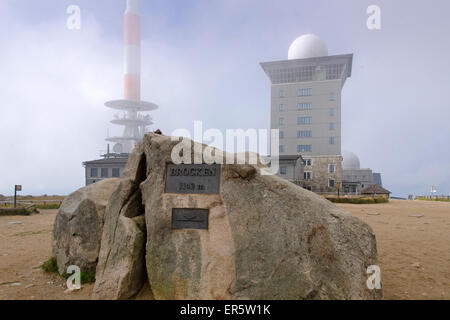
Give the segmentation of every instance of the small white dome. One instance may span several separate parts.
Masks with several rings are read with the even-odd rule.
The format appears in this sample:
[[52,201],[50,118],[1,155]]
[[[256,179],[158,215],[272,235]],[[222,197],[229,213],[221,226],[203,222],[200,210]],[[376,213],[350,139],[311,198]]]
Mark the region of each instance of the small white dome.
[[352,152],[348,151],[344,151],[342,152],[343,160],[343,164],[342,162],[343,169],[360,169],[360,161],[357,155]]
[[303,59],[315,57],[328,56],[328,49],[325,43],[317,36],[313,34],[306,34],[297,38],[291,45],[288,52],[288,59]]

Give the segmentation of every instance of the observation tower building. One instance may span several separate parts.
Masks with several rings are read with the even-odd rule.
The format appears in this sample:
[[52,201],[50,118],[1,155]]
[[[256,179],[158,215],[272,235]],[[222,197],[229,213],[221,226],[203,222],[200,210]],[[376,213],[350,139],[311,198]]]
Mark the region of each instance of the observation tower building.
[[127,6],[124,17],[124,99],[106,102],[105,106],[118,110],[111,123],[125,127],[121,136],[107,137],[106,141],[115,143],[113,149],[113,153],[130,153],[134,147],[135,143],[142,139],[147,130],[147,126],[153,124],[151,116],[142,114],[142,112],[154,110],[158,108],[155,104],[141,100],[141,79],[140,75],[141,67],[141,44],[140,17],[138,7],[138,0],[127,0]]
[[83,162],[85,169],[85,181],[86,185],[108,178],[121,176],[127,162],[129,154],[133,149],[136,143],[142,139],[148,130],[148,126],[153,124],[152,119],[149,115],[143,113],[159,108],[156,104],[141,100],[141,34],[139,8],[139,4],[138,0],[127,0],[126,10],[124,16],[124,99],[116,100],[106,102],[104,106],[114,109],[118,111],[110,122],[124,127],[122,135],[107,137],[106,141],[114,143],[111,153],[108,143],[108,148],[106,153],[102,155],[102,159]]
[[[334,55],[330,56],[326,45],[320,38],[313,34],[306,34],[297,38],[290,46],[287,60],[264,62],[260,64],[271,81],[271,129],[279,129],[279,151],[280,157],[295,156],[301,155],[305,162],[302,185],[309,190],[321,193],[334,192],[337,188],[341,188],[342,178],[341,133],[341,92],[347,78],[351,77],[353,54]],[[292,168],[280,165],[280,175],[285,177]]]

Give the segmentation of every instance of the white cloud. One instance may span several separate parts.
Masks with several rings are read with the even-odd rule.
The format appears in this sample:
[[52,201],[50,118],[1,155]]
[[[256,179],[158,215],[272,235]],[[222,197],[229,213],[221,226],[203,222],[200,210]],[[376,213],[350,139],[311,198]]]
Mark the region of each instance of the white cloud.
[[100,148],[105,149],[103,140],[106,134],[107,119],[111,117],[112,112],[103,106],[106,97],[114,97],[116,92],[120,92],[121,65],[116,62],[121,60],[121,44],[102,39],[99,28],[95,26],[95,21],[89,19],[90,28],[85,28],[80,31],[70,31],[58,25],[49,23],[37,26],[23,26],[20,30],[9,35],[3,42],[4,50],[0,52],[0,85],[2,92],[0,111],[0,135],[2,139],[0,154],[0,194],[11,194],[14,184],[23,184],[23,194],[67,194],[84,184],[82,161],[97,158]]
[[[435,5],[381,1],[383,25],[380,32],[369,32],[365,25],[365,3],[319,1],[306,5],[293,0],[282,6],[270,1],[252,1],[244,3],[237,1],[204,1],[185,6],[170,1],[148,5],[143,12],[142,98],[159,104],[161,108],[151,113],[156,127],[169,134],[178,127],[192,130],[193,120],[203,120],[204,129],[213,128],[268,128],[270,115],[270,84],[258,62],[285,59],[291,41],[304,32],[317,32],[327,43],[331,54],[354,53],[353,75],[345,85],[343,93],[343,149],[352,150],[360,156],[361,165],[383,173],[383,184],[397,195],[426,192],[431,184],[439,185],[440,190],[450,193],[450,171],[447,164],[450,157],[448,121],[450,110],[446,92],[450,70],[446,55],[450,48],[444,30],[449,29],[448,2],[438,0]],[[114,111],[103,107],[104,101],[122,97],[122,44],[119,34],[112,36],[103,29],[122,22],[113,19],[122,16],[121,5],[114,6],[106,15],[103,10],[109,1],[90,2],[80,1],[83,12],[82,31],[65,30],[64,9],[58,19],[33,24],[15,17],[8,6],[9,1],[0,1],[1,24],[8,27],[1,28],[0,72],[0,193],[10,193],[14,183],[23,183],[25,193],[69,193],[84,184],[82,161],[97,158],[99,149],[106,149],[105,135],[108,127],[111,135],[119,132],[120,128],[109,123]],[[100,26],[89,15],[89,9],[104,20]]]

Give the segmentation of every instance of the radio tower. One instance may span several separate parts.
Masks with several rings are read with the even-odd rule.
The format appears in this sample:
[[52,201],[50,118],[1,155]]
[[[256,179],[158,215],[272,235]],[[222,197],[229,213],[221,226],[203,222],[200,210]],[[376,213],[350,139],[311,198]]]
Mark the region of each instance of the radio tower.
[[149,102],[141,101],[141,96],[140,92],[141,88],[140,72],[141,66],[141,48],[140,19],[138,5],[138,0],[127,0],[127,6],[124,17],[124,99],[111,101],[104,103],[107,107],[122,111],[115,114],[111,123],[124,126],[124,130],[122,136],[107,137],[106,141],[114,142],[113,152],[118,153],[130,153],[134,147],[135,143],[142,139],[147,130],[147,126],[153,124],[151,117],[140,112],[158,109],[157,105]]

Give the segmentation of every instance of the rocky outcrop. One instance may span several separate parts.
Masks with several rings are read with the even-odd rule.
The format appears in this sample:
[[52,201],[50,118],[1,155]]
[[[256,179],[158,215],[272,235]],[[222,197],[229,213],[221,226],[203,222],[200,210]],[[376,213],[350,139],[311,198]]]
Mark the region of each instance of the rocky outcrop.
[[69,265],[78,265],[82,272],[90,273],[95,271],[97,263],[103,229],[103,225],[105,210],[109,198],[113,190],[118,184],[120,180],[116,178],[103,180],[80,189],[69,195],[62,203],[56,216],[54,225],[52,246],[53,254],[57,260],[59,274],[65,274]]
[[93,293],[93,299],[128,299],[138,294],[147,280],[145,268],[145,255],[146,233],[144,210],[139,186],[146,176],[146,163],[144,154],[138,151],[142,150],[142,144],[138,144],[133,152],[129,157],[126,168],[119,184],[113,193],[106,209],[105,225],[96,276],[96,281]]
[[[149,133],[136,147],[130,156],[124,175],[108,202],[93,299],[123,299],[142,296],[158,299],[376,299],[382,297],[381,290],[369,290],[366,285],[368,266],[378,264],[375,236],[368,225],[321,197],[275,176],[260,175],[261,165],[220,165],[220,191],[216,194],[183,194],[165,193],[166,166],[171,162],[171,151],[178,142],[165,136]],[[200,208],[209,210],[208,229],[171,229],[172,208]]]

